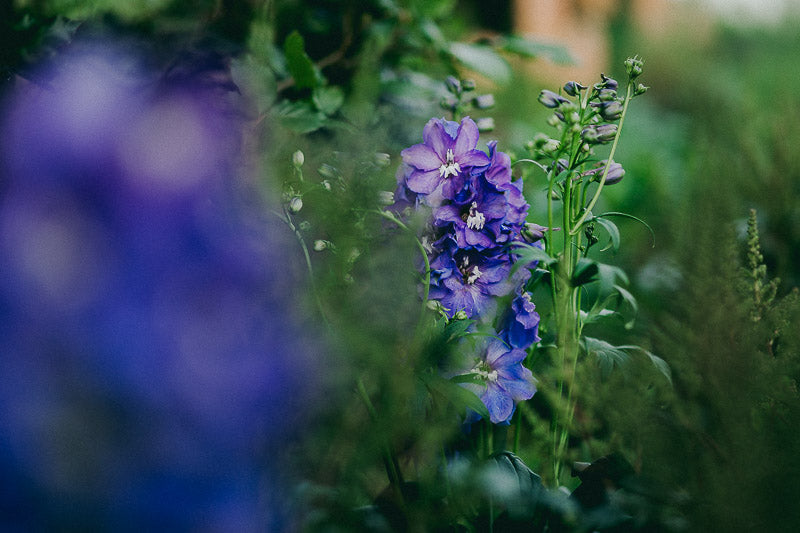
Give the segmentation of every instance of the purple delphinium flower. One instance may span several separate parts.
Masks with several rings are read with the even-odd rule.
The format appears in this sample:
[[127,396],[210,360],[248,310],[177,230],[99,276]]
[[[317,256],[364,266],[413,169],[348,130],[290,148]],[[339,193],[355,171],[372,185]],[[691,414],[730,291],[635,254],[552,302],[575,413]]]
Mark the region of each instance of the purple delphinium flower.
[[297,306],[295,266],[286,229],[262,216],[263,205],[242,199],[253,196],[236,173],[241,124],[214,88],[153,82],[155,73],[137,70],[132,55],[85,45],[81,53],[67,51],[59,59],[60,71],[48,76],[48,89],[22,85],[8,100],[0,138],[0,348],[4,360],[0,389],[0,474],[15,493],[2,492],[4,516],[21,530],[73,529],[78,530],[279,530],[281,507],[266,501],[277,467],[264,459],[277,452],[305,412],[316,382],[314,368],[323,346],[310,339]]
[[[523,401],[531,398],[536,392],[535,381],[530,370],[521,365],[527,355],[524,350],[510,347],[498,339],[491,339],[480,351],[479,357],[473,359],[470,368],[459,374],[472,374],[483,384],[471,383],[465,383],[461,385],[474,392],[485,404],[489,413],[491,422],[497,424],[507,423],[515,411],[515,402]],[[467,422],[476,420],[476,413],[469,413]]]
[[487,145],[489,149],[489,157],[490,163],[484,173],[486,180],[494,186],[498,190],[506,190],[512,181],[511,172],[511,163],[510,158],[507,154],[496,149],[497,141],[490,141]]
[[434,118],[427,123],[423,132],[423,142],[401,151],[403,162],[415,169],[407,176],[407,185],[411,191],[421,194],[430,194],[442,186],[442,197],[453,200],[464,189],[471,171],[474,167],[481,167],[490,164],[486,153],[476,149],[479,136],[479,131],[473,119],[466,117],[460,123]]
[[431,268],[434,273],[429,294],[430,299],[439,300],[446,309],[450,318],[459,311],[464,311],[468,317],[489,318],[496,308],[496,297],[510,294],[516,283],[509,278],[512,265],[511,257],[503,251],[493,250],[478,251],[458,248],[450,237],[445,237],[442,250],[431,262]]
[[441,227],[450,226],[453,235],[459,248],[471,248],[484,249],[497,246],[502,223],[509,212],[509,206],[504,192],[499,192],[489,185],[481,175],[472,178],[476,191],[462,204],[451,202],[435,209],[433,213],[434,225]]
[[524,350],[540,340],[538,333],[538,329],[540,318],[528,292],[522,292],[513,301],[510,309],[503,323],[503,328],[500,335],[510,346]]

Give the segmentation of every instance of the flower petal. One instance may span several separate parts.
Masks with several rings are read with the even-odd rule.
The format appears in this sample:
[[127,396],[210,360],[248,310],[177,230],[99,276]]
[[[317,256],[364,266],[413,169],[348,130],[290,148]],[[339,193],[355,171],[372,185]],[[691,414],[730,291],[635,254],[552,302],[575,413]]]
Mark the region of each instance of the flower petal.
[[442,123],[442,119],[433,118],[424,126],[423,135],[424,144],[431,148],[444,162],[445,160],[447,149],[452,148],[453,140],[447,133]]
[[520,401],[530,399],[537,391],[532,373],[520,364],[498,371],[499,377],[497,383],[516,401]]
[[417,144],[403,150],[401,154],[403,161],[407,164],[412,166],[418,170],[427,171],[438,169],[444,162],[442,158],[429,146],[425,144]]
[[427,171],[416,171],[410,174],[407,179],[407,185],[410,190],[419,194],[428,194],[434,191],[440,183],[440,176],[438,170],[431,170]]
[[490,162],[488,156],[483,152],[479,150],[472,150],[460,155],[455,155],[456,159],[462,168],[473,167],[483,167],[489,165]]
[[[470,117],[466,117],[462,119],[453,148],[455,157],[459,159],[462,155],[475,150],[479,137],[479,131],[475,122]],[[487,158],[487,165],[488,163],[488,156]]]
[[513,400],[510,394],[496,384],[489,384],[486,391],[481,398],[489,412],[491,422],[496,424],[507,421],[513,413],[514,407]]

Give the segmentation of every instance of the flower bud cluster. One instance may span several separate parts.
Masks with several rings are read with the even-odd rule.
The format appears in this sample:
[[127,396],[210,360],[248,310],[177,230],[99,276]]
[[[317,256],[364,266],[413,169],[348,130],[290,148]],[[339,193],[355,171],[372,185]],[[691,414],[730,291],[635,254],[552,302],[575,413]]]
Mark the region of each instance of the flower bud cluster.
[[[469,79],[459,80],[452,76],[448,76],[445,81],[445,86],[448,93],[440,102],[440,107],[456,116],[462,116],[466,111],[473,110],[483,111],[495,107],[495,99],[493,94],[473,94],[476,87],[475,81]],[[476,123],[480,132],[488,132],[493,130],[495,126],[491,117],[477,119]]]

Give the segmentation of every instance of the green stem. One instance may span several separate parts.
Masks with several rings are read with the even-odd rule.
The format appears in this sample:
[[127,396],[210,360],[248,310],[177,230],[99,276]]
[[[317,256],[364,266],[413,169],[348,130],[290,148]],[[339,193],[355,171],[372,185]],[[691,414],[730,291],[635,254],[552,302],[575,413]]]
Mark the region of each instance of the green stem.
[[294,234],[299,243],[303,253],[308,273],[312,293],[321,317],[327,328],[332,328],[328,319],[318,292],[316,288],[315,278],[311,261],[309,251],[301,233],[295,225],[289,212],[284,209],[284,214],[274,213],[285,222]]
[[576,234],[598,200],[604,186],[618,143],[631,97],[632,82],[629,82],[626,89],[626,95],[616,134],[608,157],[606,166],[599,182],[598,187],[590,202],[586,207],[581,217],[569,231],[571,235]]
[[[402,486],[403,482],[402,474],[399,467],[399,463],[393,453],[388,443],[384,442],[382,446],[383,460],[384,464],[390,484],[394,489],[399,500],[403,504]],[[378,421],[378,414],[371,401],[367,392],[362,377],[357,378],[357,389],[362,399],[373,422]]]

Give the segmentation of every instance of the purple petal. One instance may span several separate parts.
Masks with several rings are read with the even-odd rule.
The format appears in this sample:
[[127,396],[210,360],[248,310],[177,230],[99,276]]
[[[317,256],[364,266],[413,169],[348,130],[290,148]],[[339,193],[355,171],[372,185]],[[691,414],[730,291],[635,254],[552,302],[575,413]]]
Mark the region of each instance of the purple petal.
[[[506,369],[511,367],[520,363],[525,359],[527,355],[525,351],[520,349],[509,349],[502,343],[501,343],[505,351],[496,358],[493,363],[489,364],[496,370]],[[487,363],[488,361],[488,352],[487,354]]]
[[512,397],[508,394],[500,387],[495,384],[489,384],[486,391],[481,398],[488,410],[490,415],[490,419],[492,423],[501,423],[507,421],[513,412],[514,406]]
[[464,231],[465,242],[468,246],[479,247],[483,249],[491,247],[494,243],[490,237],[481,231],[476,231],[465,226]]
[[[455,157],[461,161],[461,156],[471,151],[475,151],[479,137],[479,131],[477,126],[471,118],[465,117],[461,122],[453,149]],[[488,156],[487,158],[487,165],[488,163]]]
[[499,378],[497,383],[510,394],[513,400],[520,401],[530,399],[535,393],[537,389],[534,383],[534,379],[530,370],[520,365],[498,371]]
[[424,144],[428,146],[444,160],[447,149],[452,148],[452,138],[446,133],[441,119],[434,118],[428,121],[424,128],[423,134]]
[[435,211],[434,215],[435,221],[456,222],[461,222],[463,225],[463,221],[461,218],[461,207],[451,204],[449,205],[442,206]]
[[440,183],[440,175],[438,170],[432,170],[428,171],[416,171],[409,175],[407,179],[407,185],[410,190],[419,194],[428,194],[434,191]]
[[491,339],[485,348],[486,352],[484,359],[489,366],[494,369],[498,368],[495,362],[509,350],[505,343],[498,339]]
[[425,144],[416,144],[402,151],[401,155],[405,163],[414,167],[419,170],[426,171],[437,169],[444,163],[443,159],[429,146]]
[[462,169],[468,167],[481,167],[489,165],[490,162],[488,156],[483,152],[479,150],[470,150],[463,154],[459,155],[455,155],[455,157]]

